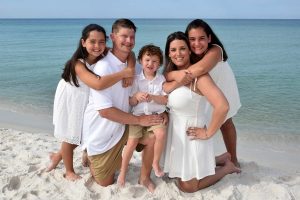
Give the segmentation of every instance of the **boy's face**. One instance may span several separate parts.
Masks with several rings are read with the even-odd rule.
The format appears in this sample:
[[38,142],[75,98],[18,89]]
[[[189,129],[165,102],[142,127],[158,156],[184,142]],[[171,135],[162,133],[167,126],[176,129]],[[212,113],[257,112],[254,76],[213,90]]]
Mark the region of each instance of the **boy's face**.
[[140,61],[141,64],[143,69],[144,73],[148,75],[155,75],[156,73],[156,72],[160,66],[160,60],[159,56],[155,55],[150,55],[146,53],[146,54],[143,55],[141,60]]
[[115,49],[116,49],[119,51],[126,53],[130,53],[134,47],[135,43],[135,32],[133,29],[125,28],[119,28],[118,32],[115,32],[111,33],[111,39],[113,43]]

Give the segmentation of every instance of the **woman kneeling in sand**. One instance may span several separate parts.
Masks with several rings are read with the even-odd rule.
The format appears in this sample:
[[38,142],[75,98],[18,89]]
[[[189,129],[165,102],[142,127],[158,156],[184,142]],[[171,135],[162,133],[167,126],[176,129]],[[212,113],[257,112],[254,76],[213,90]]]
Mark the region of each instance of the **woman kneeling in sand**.
[[[169,95],[168,107],[170,108],[168,134],[164,164],[164,172],[168,173],[171,178],[177,177],[179,189],[185,192],[194,192],[207,187],[215,183],[228,174],[241,171],[230,161],[230,154],[227,153],[215,158],[214,153],[212,137],[220,127],[224,121],[229,108],[227,100],[208,74],[206,74],[197,78],[189,84],[179,87],[175,81],[165,83],[164,88]],[[165,49],[166,62],[166,66],[164,70],[165,75],[170,72],[176,70],[186,69],[191,65],[190,56],[191,52],[188,39],[183,32],[175,32],[168,36]],[[210,122],[207,129],[205,125],[208,119],[205,113],[205,106],[207,101],[211,104],[214,109]],[[221,166],[216,167],[216,163]]]

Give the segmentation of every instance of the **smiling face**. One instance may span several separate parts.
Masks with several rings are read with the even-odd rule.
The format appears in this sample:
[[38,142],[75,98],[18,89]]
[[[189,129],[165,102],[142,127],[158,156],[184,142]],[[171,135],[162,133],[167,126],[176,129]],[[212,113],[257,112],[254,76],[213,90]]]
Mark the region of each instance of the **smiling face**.
[[199,56],[201,56],[207,51],[208,47],[208,45],[211,41],[211,37],[207,35],[203,28],[192,28],[188,33],[188,37],[192,52]]
[[146,76],[155,76],[156,72],[160,66],[160,57],[157,55],[152,55],[147,52],[142,56],[142,58],[140,60],[141,66],[142,64],[143,71]]
[[183,40],[174,39],[170,44],[169,52],[169,56],[172,62],[176,65],[178,69],[185,69],[189,67],[190,65],[190,56],[191,52],[188,47],[187,43]]
[[111,34],[111,39],[113,43],[114,47],[113,47],[115,51],[119,51],[118,52],[127,54],[131,52],[134,47],[135,43],[135,30],[131,28],[124,28],[122,27],[118,29],[119,30],[112,33]]
[[106,39],[104,33],[95,30],[90,32],[88,38],[85,40],[82,39],[81,42],[83,47],[85,47],[88,53],[88,58],[89,60],[93,60],[100,56],[104,51],[106,47]]

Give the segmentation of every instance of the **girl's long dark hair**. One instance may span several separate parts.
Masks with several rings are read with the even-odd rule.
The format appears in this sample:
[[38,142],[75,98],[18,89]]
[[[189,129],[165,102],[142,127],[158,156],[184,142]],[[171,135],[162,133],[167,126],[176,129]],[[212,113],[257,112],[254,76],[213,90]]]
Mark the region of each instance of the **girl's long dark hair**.
[[[185,33],[188,38],[188,34],[191,29],[193,29],[202,28],[208,37],[210,34],[211,38],[211,42],[208,44],[208,48],[209,50],[212,46],[212,44],[216,44],[220,46],[222,48],[223,52],[223,61],[226,61],[228,58],[228,56],[223,45],[216,35],[213,31],[211,27],[204,21],[200,19],[196,19],[194,20],[188,24]],[[199,56],[198,56],[193,53],[192,54],[192,59],[195,63],[195,57],[198,57],[198,61],[199,60]]]
[[[79,85],[76,74],[75,69],[76,61],[77,63],[78,59],[82,59],[85,61],[88,56],[88,53],[85,47],[82,46],[82,44],[81,39],[85,41],[88,38],[91,31],[96,31],[104,33],[105,39],[107,39],[106,31],[105,30],[102,26],[95,24],[89,24],[82,30],[82,34],[80,39],[79,42],[78,47],[71,58],[65,63],[65,68],[64,66],[63,72],[61,76],[65,81],[75,85],[77,87],[79,87]],[[103,57],[103,55],[101,55],[96,59],[97,61]]]
[[170,45],[171,42],[175,40],[184,40],[187,45],[190,51],[190,48],[189,41],[187,37],[183,32],[179,31],[177,32],[171,33],[167,38],[166,44],[165,47],[165,66],[163,72],[164,76],[165,75],[169,72],[173,71],[178,70],[177,66],[172,62],[171,61],[169,57]]

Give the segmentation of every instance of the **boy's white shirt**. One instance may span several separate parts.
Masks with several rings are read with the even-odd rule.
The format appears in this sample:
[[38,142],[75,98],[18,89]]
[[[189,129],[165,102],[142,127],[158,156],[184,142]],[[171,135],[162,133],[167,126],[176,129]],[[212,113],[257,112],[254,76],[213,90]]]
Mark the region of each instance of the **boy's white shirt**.
[[[157,72],[155,77],[151,80],[147,80],[144,75],[143,70],[141,70],[141,71],[135,78],[130,95],[131,97],[137,92],[144,92],[149,93],[155,95],[167,95],[163,90],[162,84],[166,81],[165,77]],[[149,102],[141,102],[132,108],[132,113],[137,116],[145,114],[147,115],[152,114],[158,114],[163,113],[166,109],[166,105],[164,105],[158,104],[153,101]]]

